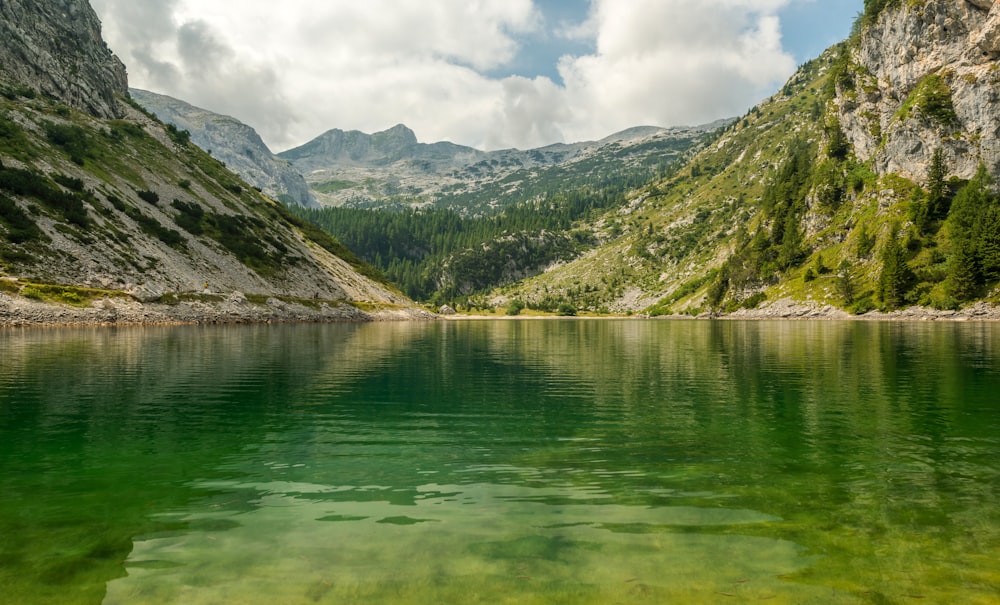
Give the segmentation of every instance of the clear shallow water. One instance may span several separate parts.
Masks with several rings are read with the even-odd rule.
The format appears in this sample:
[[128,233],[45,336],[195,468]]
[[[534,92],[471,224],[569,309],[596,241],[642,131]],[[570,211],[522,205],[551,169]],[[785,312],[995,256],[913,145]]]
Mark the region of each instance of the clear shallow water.
[[928,324],[582,321],[502,321],[469,323],[27,331],[0,332],[0,603],[407,603],[997,603],[1000,593],[1000,324]]

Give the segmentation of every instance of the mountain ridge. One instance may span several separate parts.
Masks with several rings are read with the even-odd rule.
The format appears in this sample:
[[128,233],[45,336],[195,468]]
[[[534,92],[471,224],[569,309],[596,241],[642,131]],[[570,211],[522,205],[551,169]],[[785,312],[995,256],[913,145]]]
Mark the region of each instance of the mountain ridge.
[[[372,134],[332,129],[302,145],[278,154],[305,176],[317,197],[326,205],[368,208],[385,206],[420,207],[431,205],[474,215],[493,212],[517,201],[518,183],[536,177],[535,172],[573,164],[596,156],[604,150],[615,154],[615,168],[647,165],[661,152],[660,164],[671,161],[695,140],[726,121],[722,120],[705,126],[669,128],[642,126],[634,127],[596,141],[557,143],[530,150],[507,149],[483,151],[449,142],[421,143],[411,129],[401,124]],[[594,166],[590,171],[593,176],[607,166]]]
[[259,187],[266,193],[274,198],[308,207],[317,207],[318,203],[302,176],[285,161],[277,157],[266,144],[254,128],[230,116],[215,113],[169,96],[130,87],[129,92],[133,99],[164,122],[191,133],[191,140],[197,145],[222,161],[232,170],[253,186]]

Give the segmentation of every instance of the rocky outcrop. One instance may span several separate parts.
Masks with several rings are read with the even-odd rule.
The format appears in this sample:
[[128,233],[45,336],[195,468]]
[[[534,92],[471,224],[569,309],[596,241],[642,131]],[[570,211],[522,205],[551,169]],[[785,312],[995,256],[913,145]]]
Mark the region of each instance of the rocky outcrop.
[[68,104],[102,118],[115,118],[123,116],[117,97],[127,96],[127,77],[125,67],[102,40],[100,22],[87,0],[1,0],[0,5],[0,74],[0,79],[59,99]]
[[993,174],[1000,174],[1000,72],[996,68],[1000,47],[1000,7],[986,0],[927,0],[921,3],[906,2],[883,12],[875,23],[866,27],[852,53],[852,70],[856,75],[853,89],[841,88],[838,100],[842,127],[861,160],[872,160],[879,173],[897,173],[921,181],[925,179],[932,154],[939,147],[944,151],[950,174],[969,179],[983,162]]
[[474,149],[446,142],[427,144],[419,143],[414,132],[404,125],[400,124],[385,131],[368,134],[357,131],[330,130],[302,146],[280,153],[280,157],[291,162],[305,173],[334,166],[373,167],[383,167],[402,162],[420,163],[426,171],[438,172],[463,166],[483,158],[485,154]]
[[192,142],[209,152],[248,183],[259,188],[273,198],[309,207],[319,206],[302,175],[286,161],[279,158],[271,151],[253,128],[232,117],[214,113],[171,97],[137,89],[130,89],[131,98],[163,121],[190,132]]

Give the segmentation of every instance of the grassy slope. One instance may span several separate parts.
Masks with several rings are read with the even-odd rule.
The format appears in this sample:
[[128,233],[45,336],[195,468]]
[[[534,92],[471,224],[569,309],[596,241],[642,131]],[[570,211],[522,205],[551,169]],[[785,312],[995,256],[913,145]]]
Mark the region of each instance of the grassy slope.
[[[26,90],[4,87],[0,99],[0,159],[5,178],[0,191],[0,272],[34,282],[81,286],[83,277],[70,269],[79,256],[88,256],[99,272],[127,277],[121,281],[168,281],[179,274],[175,268],[226,259],[226,268],[212,267],[223,274],[230,269],[245,274],[247,283],[281,283],[290,279],[289,269],[310,264],[298,241],[339,256],[370,279],[385,280],[327,235],[289,215],[285,209],[245,184],[221,163],[187,142],[186,133],[166,128],[137,109],[130,120],[102,121]],[[28,190],[13,180],[28,181]]]

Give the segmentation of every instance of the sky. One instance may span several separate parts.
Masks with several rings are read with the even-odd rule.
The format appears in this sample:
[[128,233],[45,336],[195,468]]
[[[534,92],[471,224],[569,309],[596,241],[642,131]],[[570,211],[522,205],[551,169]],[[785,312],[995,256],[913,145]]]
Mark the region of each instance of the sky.
[[738,116],[779,89],[798,66],[847,36],[864,0],[282,0],[90,0],[102,21],[104,38],[128,68],[130,85],[177,98],[211,111],[232,116],[254,127],[274,152],[301,145],[332,128],[378,132],[403,122],[424,142],[449,141],[486,150],[514,147],[526,150],[554,143],[595,140],[639,124],[667,127],[704,124],[721,118]]

